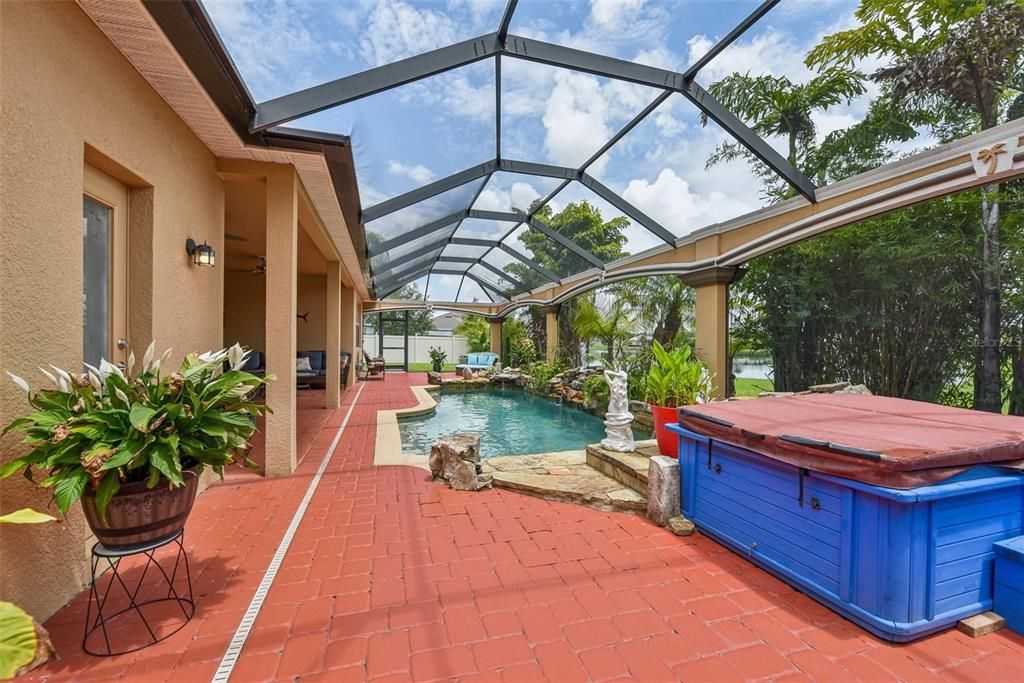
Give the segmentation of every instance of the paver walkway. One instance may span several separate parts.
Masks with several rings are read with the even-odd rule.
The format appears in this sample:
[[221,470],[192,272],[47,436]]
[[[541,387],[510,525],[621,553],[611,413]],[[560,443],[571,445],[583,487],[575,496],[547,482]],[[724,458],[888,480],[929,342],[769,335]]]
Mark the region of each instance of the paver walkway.
[[[902,647],[884,643],[701,535],[680,539],[636,516],[547,501],[507,491],[453,492],[433,483],[422,469],[372,466],[376,411],[413,404],[409,383],[422,383],[423,375],[388,374],[386,381],[368,381],[243,651],[232,681],[419,681],[636,680],[995,681],[1024,680],[1024,639],[1005,631],[973,640],[953,630]],[[131,655],[100,660],[79,653],[84,601],[79,598],[47,623],[64,659],[32,675],[37,679],[209,681],[295,509],[359,387],[348,389],[342,408],[329,416],[296,475],[285,479],[230,481],[212,488],[199,498],[186,530],[199,606],[196,617],[185,629],[163,643]]]

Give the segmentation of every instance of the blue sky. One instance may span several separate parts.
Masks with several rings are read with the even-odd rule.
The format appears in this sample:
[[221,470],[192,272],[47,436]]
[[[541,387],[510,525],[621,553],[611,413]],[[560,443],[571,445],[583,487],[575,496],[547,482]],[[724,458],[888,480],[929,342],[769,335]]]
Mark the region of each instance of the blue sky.
[[[506,0],[349,0],[345,2],[234,0],[203,1],[257,102],[495,30]],[[355,152],[360,192],[364,207],[494,157],[494,61],[488,60],[286,124],[351,135]],[[705,159],[726,136],[713,126],[701,128],[695,107],[675,95],[590,168],[592,174],[679,236],[762,206],[758,183],[742,160],[705,170]],[[511,27],[513,33],[675,70],[683,70],[760,3],[751,0],[521,0]],[[659,93],[653,89],[508,58],[502,60],[502,157],[576,167]],[[705,85],[733,71],[785,75],[796,81],[810,77],[802,58],[821,36],[853,24],[851,0],[784,0],[743,37],[709,64],[697,79]],[[523,207],[555,186],[553,180],[498,173],[482,191],[475,207],[502,210]],[[366,226],[389,236],[463,207],[476,188],[471,186]],[[868,97],[818,116],[820,136],[861,119]],[[591,199],[608,219],[619,213],[582,186],[573,185],[554,200],[555,208],[580,199]],[[628,253],[637,253],[661,242],[635,224],[628,230]],[[454,298],[460,277],[431,279],[431,299]],[[500,236],[509,226],[481,222],[463,224],[460,235]],[[483,297],[474,284],[460,298]]]

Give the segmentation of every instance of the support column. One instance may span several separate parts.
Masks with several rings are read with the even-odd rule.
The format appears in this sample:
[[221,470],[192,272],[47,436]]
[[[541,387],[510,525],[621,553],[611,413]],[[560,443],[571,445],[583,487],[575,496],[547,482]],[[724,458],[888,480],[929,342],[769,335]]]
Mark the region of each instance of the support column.
[[298,223],[297,219],[298,183],[294,169],[289,166],[274,169],[267,174],[266,213],[266,338],[267,372],[276,376],[276,380],[267,386],[266,404],[274,411],[265,417],[266,475],[270,477],[287,476],[294,471],[296,464],[296,379],[295,368],[296,346],[297,248]]
[[499,355],[499,365],[501,364],[502,346],[502,338],[503,318],[489,318],[487,319],[490,324],[490,351]]
[[557,350],[559,345],[559,337],[558,314],[561,306],[557,304],[550,306],[543,307],[539,310],[545,315],[546,343],[545,356],[546,362],[551,363],[555,362]]
[[326,324],[325,338],[326,358],[326,392],[325,403],[327,408],[332,409],[339,407],[340,403],[341,371],[340,359],[341,347],[341,264],[337,261],[328,261],[326,276],[325,316]]
[[345,381],[346,386],[352,386],[356,377],[356,369],[361,361],[361,341],[358,337],[359,325],[360,320],[358,310],[359,305],[354,288],[342,287],[341,292],[341,312],[340,316],[341,328],[341,350],[349,352],[351,355]]
[[730,370],[728,356],[728,284],[734,280],[737,269],[733,267],[718,267],[690,275],[680,276],[684,283],[695,287],[696,298],[695,307],[695,324],[696,350],[698,357],[706,363],[713,374],[714,380],[714,397],[725,398]]

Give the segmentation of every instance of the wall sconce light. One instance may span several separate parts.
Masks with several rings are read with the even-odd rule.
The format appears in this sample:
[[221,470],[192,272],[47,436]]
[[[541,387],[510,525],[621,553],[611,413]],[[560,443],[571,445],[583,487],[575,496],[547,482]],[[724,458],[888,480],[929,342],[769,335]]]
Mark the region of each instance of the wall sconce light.
[[214,267],[216,256],[214,248],[205,242],[199,246],[192,238],[186,239],[186,251],[192,258],[194,264],[198,266],[203,266]]

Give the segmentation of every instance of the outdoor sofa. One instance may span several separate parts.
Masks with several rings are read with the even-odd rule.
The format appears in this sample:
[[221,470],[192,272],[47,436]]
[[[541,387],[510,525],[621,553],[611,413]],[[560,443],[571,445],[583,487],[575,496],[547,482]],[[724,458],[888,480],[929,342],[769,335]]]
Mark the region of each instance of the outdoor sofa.
[[492,368],[497,362],[499,358],[498,354],[492,352],[468,353],[466,363],[462,363],[455,366],[457,372],[465,367],[474,370],[487,370]]
[[[310,370],[296,370],[296,379],[299,384],[319,388],[326,387],[326,352],[322,350],[312,350],[310,351],[298,351],[296,355],[297,359],[309,358]],[[341,355],[341,372],[342,386],[346,384],[346,376],[351,354],[343,351]]]

